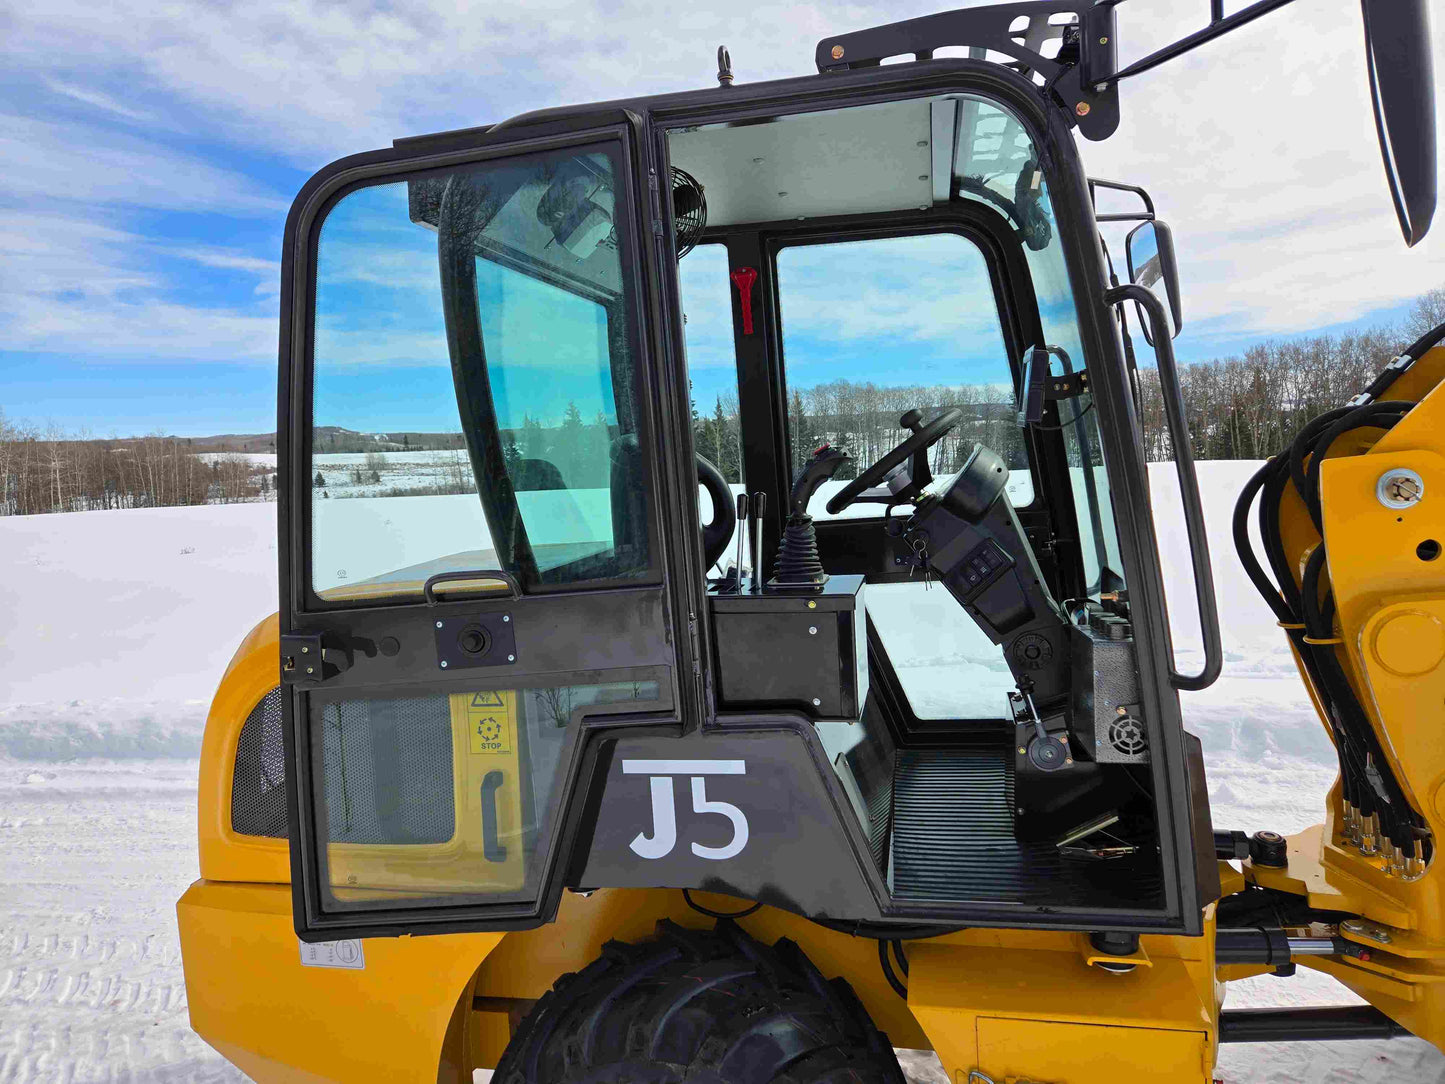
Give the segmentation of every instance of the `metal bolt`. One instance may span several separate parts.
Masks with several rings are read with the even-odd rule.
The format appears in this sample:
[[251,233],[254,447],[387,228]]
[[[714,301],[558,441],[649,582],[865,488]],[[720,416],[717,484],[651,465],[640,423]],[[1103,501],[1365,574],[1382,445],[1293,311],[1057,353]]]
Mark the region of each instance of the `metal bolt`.
[[309,674],[314,674],[314,667],[307,667],[305,671]]
[[1116,715],[1123,716],[1127,715],[1127,709],[1122,706],[1116,708]]
[[834,60],[838,60],[843,58],[845,51],[843,45],[834,45],[831,50],[831,55]]
[[304,654],[309,653],[309,647],[303,646],[300,651]]
[[446,660],[442,660],[439,664],[441,668],[448,668],[448,663]]
[[816,707],[821,705],[821,700],[818,698],[813,698],[812,704]]
[[1099,38],[1099,45],[1107,45],[1110,39],[1106,36]]
[[1017,750],[1020,755],[1026,755],[1027,751],[1026,747],[1020,745]]
[[816,609],[817,604],[815,600],[808,600],[808,609]]
[[1414,471],[1404,468],[1396,468],[1387,471],[1379,478],[1376,491],[1378,501],[1387,508],[1402,509],[1411,507],[1422,499],[1424,487],[1422,477]]
[[816,626],[810,626],[808,631],[810,635],[816,635],[818,630]]
[[439,629],[443,628],[443,622],[439,620],[435,622],[435,627]]
[[1076,116],[1083,117],[1089,114],[1091,108],[1089,103],[1082,101],[1076,104],[1075,108]]
[[510,623],[510,615],[503,615],[502,619],[504,623]]
[[515,662],[515,654],[508,654],[508,662]]

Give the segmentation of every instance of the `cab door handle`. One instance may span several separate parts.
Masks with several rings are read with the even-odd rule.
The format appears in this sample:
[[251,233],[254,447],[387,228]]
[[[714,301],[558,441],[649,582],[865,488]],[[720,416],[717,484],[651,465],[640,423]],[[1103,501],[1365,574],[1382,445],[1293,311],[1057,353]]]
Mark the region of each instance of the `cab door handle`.
[[498,828],[497,793],[505,781],[504,774],[499,770],[492,770],[485,775],[481,783],[480,792],[482,811],[482,827],[484,856],[488,862],[501,863],[506,861],[508,854],[507,848],[500,842]]

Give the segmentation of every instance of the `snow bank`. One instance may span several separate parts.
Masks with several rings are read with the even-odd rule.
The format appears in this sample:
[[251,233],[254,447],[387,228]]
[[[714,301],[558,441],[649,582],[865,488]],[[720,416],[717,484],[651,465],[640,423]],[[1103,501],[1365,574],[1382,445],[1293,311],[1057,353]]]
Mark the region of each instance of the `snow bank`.
[[[195,756],[209,698],[240,637],[277,605],[275,505],[256,504],[0,518],[0,610],[11,618],[0,631],[0,753],[26,758]],[[1210,461],[1199,465],[1228,657],[1223,679],[1210,691],[1183,696],[1188,724],[1205,742],[1221,823],[1299,827],[1318,818],[1318,795],[1332,776],[1333,753],[1296,676],[1285,642],[1234,557],[1229,524],[1235,496],[1256,464]],[[328,539],[322,577],[349,582],[453,552],[491,547],[475,495],[319,500],[318,536]],[[872,591],[872,605],[919,713],[933,716],[957,707],[960,690],[974,690],[981,714],[992,714],[1007,676],[995,651],[941,590],[888,589]],[[1181,666],[1197,666],[1200,645],[1189,560],[1173,466],[1156,463],[1150,474],[1174,635]],[[597,538],[607,535],[610,512],[605,492],[579,494],[567,509],[532,509],[540,530]],[[1309,800],[1277,798],[1291,772],[1308,781]],[[441,453],[383,453],[398,466]],[[842,483],[834,482],[814,501],[819,508]],[[530,493],[537,501],[575,495]],[[361,454],[332,457],[362,462]]]
[[0,519],[0,610],[8,619],[0,629],[0,753],[26,758],[61,759],[79,756],[195,756],[211,694],[241,637],[277,606],[275,505],[255,504],[75,513]]

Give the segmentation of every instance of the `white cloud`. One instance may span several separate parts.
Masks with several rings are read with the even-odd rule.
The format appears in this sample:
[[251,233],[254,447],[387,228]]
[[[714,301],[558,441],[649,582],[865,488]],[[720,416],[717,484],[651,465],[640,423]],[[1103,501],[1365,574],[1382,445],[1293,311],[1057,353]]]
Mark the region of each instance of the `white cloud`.
[[6,162],[0,188],[9,202],[32,203],[76,202],[91,207],[110,205],[168,210],[215,212],[231,216],[284,214],[288,201],[243,176],[211,164],[194,155],[171,150],[155,142],[93,125],[53,122],[10,114],[0,114],[0,160]]
[[[0,210],[0,250],[8,254],[0,264],[0,340],[11,351],[72,351],[80,354],[152,360],[181,359],[239,361],[275,361],[277,308],[273,297],[257,301],[250,310],[185,305],[173,300],[174,287],[149,259],[159,248],[135,233],[82,219]],[[228,267],[228,255],[222,252],[190,253],[210,259],[212,266]],[[235,257],[235,270],[260,271],[243,257]]]
[[[681,6],[553,0],[507,6],[472,1],[328,4],[319,0],[119,0],[100,6],[80,0],[53,0],[9,13],[6,49],[10,78],[46,84],[53,92],[130,121],[163,116],[169,134],[225,146],[231,154],[316,168],[329,158],[389,143],[393,137],[493,121],[530,108],[710,85],[716,43],[728,43],[741,81],[808,73],[819,37],[948,7],[810,3],[758,12],[713,0]],[[1399,240],[1380,165],[1368,103],[1357,0],[1326,0],[1273,12],[1233,35],[1122,85],[1122,130],[1108,143],[1081,145],[1085,161],[1099,175],[1145,184],[1176,231],[1191,327],[1265,335],[1309,330],[1409,298],[1445,280],[1445,244],[1435,235],[1407,254]],[[281,217],[283,196],[212,161],[112,129],[27,115],[0,119],[0,200],[68,204],[60,213],[115,223],[114,209],[139,207]],[[1126,61],[1203,24],[1205,0],[1158,0],[1119,8],[1119,33]],[[158,288],[159,273],[138,254],[92,268],[99,289]],[[1445,71],[1445,19],[1436,19],[1435,43]],[[263,293],[270,267],[229,267],[254,271]],[[8,247],[6,263],[33,257]]]
[[56,93],[105,111],[136,121],[150,121],[155,118],[149,113],[128,107],[110,96],[99,91],[69,84],[50,79],[44,80],[49,88]]

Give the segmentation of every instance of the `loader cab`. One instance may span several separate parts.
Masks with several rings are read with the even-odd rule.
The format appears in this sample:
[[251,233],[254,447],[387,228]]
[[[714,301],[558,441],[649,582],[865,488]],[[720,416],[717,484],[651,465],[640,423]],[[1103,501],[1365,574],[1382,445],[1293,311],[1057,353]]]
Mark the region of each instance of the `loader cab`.
[[[539,924],[565,889],[709,887],[823,919],[1197,932],[1213,866],[1197,756],[1179,728],[1143,465],[1085,181],[1068,133],[1017,74],[977,61],[951,61],[903,78],[872,70],[555,112],[488,129],[429,137],[331,166],[302,191],[288,225],[282,379],[282,696],[297,932],[306,940]],[[755,514],[733,525],[739,493]]]

